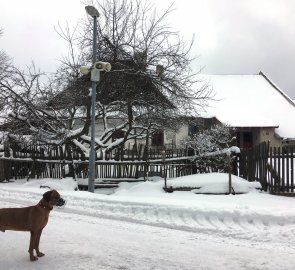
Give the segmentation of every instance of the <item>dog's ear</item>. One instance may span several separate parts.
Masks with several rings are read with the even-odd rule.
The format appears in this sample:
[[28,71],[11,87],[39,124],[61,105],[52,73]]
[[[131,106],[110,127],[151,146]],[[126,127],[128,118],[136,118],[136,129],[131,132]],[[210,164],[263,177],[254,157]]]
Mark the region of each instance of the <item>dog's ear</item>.
[[51,198],[52,191],[47,191],[47,192],[43,194],[43,199],[48,202],[52,199]]

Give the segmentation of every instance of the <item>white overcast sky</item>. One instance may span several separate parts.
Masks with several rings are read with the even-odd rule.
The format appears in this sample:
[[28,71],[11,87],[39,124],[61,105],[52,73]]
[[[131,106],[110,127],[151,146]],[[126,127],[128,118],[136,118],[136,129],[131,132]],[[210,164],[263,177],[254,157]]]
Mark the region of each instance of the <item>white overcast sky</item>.
[[[168,7],[173,1],[175,10],[170,16],[169,22],[173,28],[178,31],[188,40],[195,34],[195,42],[192,52],[200,57],[194,62],[194,69],[205,67],[202,73],[217,74],[256,74],[262,71],[292,98],[295,98],[295,0],[153,0],[157,9],[161,10]],[[14,58],[15,64],[22,67],[28,64],[33,60],[42,71],[53,72],[61,56],[67,53],[67,47],[65,43],[57,34],[54,29],[60,22],[64,26],[68,21],[70,25],[75,25],[78,19],[84,17],[85,13],[83,1],[78,0],[0,0],[0,28],[4,29],[4,34],[0,39],[0,48]]]

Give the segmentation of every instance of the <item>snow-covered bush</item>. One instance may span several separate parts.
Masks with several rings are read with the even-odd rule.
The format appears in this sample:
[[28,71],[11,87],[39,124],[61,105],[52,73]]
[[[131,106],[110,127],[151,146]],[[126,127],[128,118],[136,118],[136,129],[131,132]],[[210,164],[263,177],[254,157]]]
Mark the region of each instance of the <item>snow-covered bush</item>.
[[228,149],[232,146],[235,139],[233,136],[233,129],[226,126],[220,126],[216,125],[210,129],[203,130],[187,139],[185,143],[186,147],[190,150],[192,154],[195,158],[196,165],[198,172],[228,172],[228,159],[225,153],[221,150]]

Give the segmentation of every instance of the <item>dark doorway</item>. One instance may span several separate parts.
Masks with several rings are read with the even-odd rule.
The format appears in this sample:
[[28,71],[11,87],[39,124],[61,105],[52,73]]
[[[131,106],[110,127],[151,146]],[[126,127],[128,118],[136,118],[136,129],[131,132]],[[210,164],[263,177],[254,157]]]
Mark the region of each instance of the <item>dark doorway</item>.
[[247,149],[253,147],[253,133],[249,131],[239,131],[241,132],[237,132],[237,137],[236,135],[237,141],[237,146],[241,148],[245,148]]
[[163,146],[164,144],[164,132],[161,130],[156,131],[155,133],[153,133],[151,142],[152,144],[152,146]]
[[252,132],[244,132],[243,135],[243,148],[247,148],[246,149],[254,147],[253,146],[253,136]]

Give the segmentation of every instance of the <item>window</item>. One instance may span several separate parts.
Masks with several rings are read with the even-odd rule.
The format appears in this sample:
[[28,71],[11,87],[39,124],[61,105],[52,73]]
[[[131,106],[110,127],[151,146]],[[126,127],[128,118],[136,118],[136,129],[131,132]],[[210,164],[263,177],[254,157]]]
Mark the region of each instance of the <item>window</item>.
[[152,146],[163,146],[164,144],[164,132],[161,130],[160,130],[156,131],[156,132],[152,134]]

